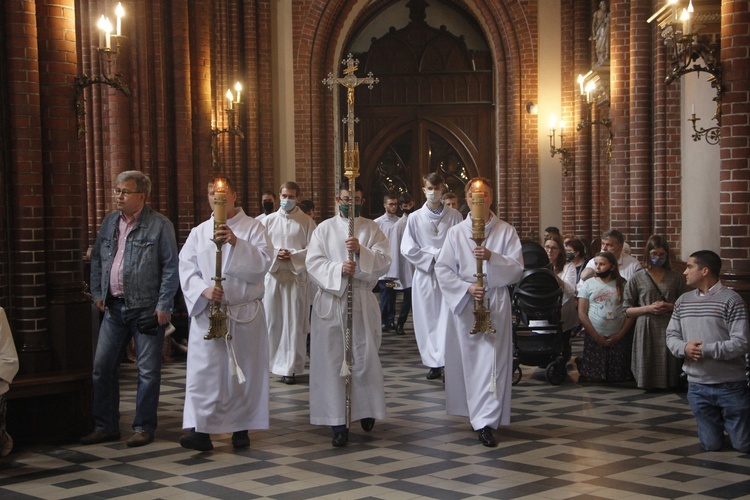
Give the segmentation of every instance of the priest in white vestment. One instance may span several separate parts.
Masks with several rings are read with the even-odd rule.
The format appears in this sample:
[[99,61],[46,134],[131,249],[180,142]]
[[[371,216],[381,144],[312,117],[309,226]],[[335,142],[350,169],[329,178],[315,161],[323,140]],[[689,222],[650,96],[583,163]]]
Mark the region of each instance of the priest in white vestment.
[[[272,246],[264,226],[235,205],[236,192],[229,179],[222,179],[227,185],[226,224],[221,225],[215,233],[213,216],[192,230],[180,254],[180,279],[188,313],[191,319],[189,338],[183,427],[192,431],[179,440],[182,447],[205,452],[213,448],[209,434],[233,433],[231,442],[236,449],[249,446],[248,430],[269,428],[269,354],[265,315],[262,300],[264,292],[264,279],[272,260]],[[227,313],[230,338],[204,339],[209,327],[209,303],[219,301]],[[224,241],[222,248],[223,291],[211,278],[216,276],[216,244],[211,240],[215,238]],[[209,204],[214,211],[214,184],[210,183],[208,189]]]
[[280,208],[265,219],[264,224],[272,242],[274,259],[269,272],[266,276],[264,303],[268,325],[271,373],[281,376],[281,381],[287,384],[296,384],[295,375],[303,374],[306,357],[306,340],[309,323],[308,275],[305,262],[309,243],[316,225],[312,218],[305,214],[296,204],[300,191],[299,186],[294,182],[289,181],[281,186],[279,195]]
[[[472,239],[472,218],[468,217],[460,224],[450,229],[435,267],[445,301],[454,319],[455,328],[450,330],[446,342],[445,388],[447,413],[451,415],[467,416],[481,443],[486,446],[497,446],[491,430],[509,423],[513,364],[512,359],[512,331],[511,302],[508,286],[520,281],[523,270],[523,259],[520,241],[514,228],[491,213],[492,191],[488,180],[479,177],[467,185],[467,202],[471,201],[473,192],[484,193],[485,240],[479,248]],[[470,333],[474,325],[474,299],[489,301],[491,326],[497,333]],[[477,287],[477,258],[483,259],[484,287]]]
[[440,250],[444,243],[449,228],[461,222],[462,216],[457,210],[444,206],[442,199],[445,183],[443,177],[435,172],[424,176],[424,192],[427,200],[423,207],[409,215],[401,246],[401,253],[415,268],[412,284],[412,305],[415,334],[423,365],[430,368],[427,376],[430,380],[440,378],[445,361],[445,347],[446,335],[452,324],[448,310],[443,305],[442,295],[434,269],[435,261]]
[[[333,431],[333,446],[343,446],[348,442],[349,431],[346,427],[346,402],[345,375],[347,368],[351,371],[351,421],[359,420],[364,431],[371,431],[375,420],[385,418],[386,414],[383,373],[378,353],[381,344],[380,311],[372,289],[390,264],[391,258],[388,241],[375,222],[358,216],[363,199],[360,186],[352,194],[355,198],[354,236],[350,238],[348,213],[350,197],[348,186],[344,181],[336,198],[337,215],[321,223],[314,232],[308,250],[306,263],[309,275],[319,288],[314,299],[311,329],[310,372],[310,422],[314,425],[329,425]],[[347,320],[347,285],[350,275],[353,283],[352,342],[353,365],[349,367],[345,364],[345,331]],[[348,251],[355,253],[354,261],[349,260]]]

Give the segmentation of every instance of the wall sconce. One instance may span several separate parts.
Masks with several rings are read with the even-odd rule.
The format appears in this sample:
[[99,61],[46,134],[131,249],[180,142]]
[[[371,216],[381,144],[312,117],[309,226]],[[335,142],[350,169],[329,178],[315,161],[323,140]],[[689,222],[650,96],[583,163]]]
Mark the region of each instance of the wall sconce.
[[720,126],[709,127],[708,129],[700,128],[701,129],[696,128],[696,122],[701,120],[696,117],[695,106],[693,103],[691,117],[687,121],[692,122],[693,132],[692,137],[695,142],[700,141],[703,136],[708,144],[715,145],[719,143],[721,136],[721,130]]
[[237,120],[238,105],[241,104],[241,96],[242,86],[239,81],[235,85],[236,96],[232,91],[232,89],[228,89],[226,95],[228,103],[225,111],[228,117],[228,127],[221,129],[212,126],[210,143],[213,167],[217,167],[219,162],[218,155],[219,151],[218,144],[218,136],[227,132],[232,136],[236,136],[241,139],[245,139],[244,133],[236,122]]
[[[696,129],[695,122],[699,120],[694,113],[689,121],[692,121],[694,130],[693,139],[697,141],[704,137],[711,144],[717,144],[720,139],[721,109],[721,101],[723,92],[721,63],[718,56],[720,36],[713,36],[709,34],[699,34],[697,30],[709,24],[720,24],[720,8],[708,8],[696,13],[692,0],[689,0],[687,6],[681,7],[684,1],[678,0],[668,0],[663,7],[648,19],[649,23],[657,18],[667,49],[667,54],[671,61],[671,67],[665,80],[667,85],[684,75],[693,72],[704,72],[710,75],[709,81],[716,94],[712,100],[716,103],[716,113],[713,118],[718,126],[707,129]],[[698,63],[701,58],[705,66]]]
[[[549,136],[551,157],[555,158],[556,154],[560,154],[560,160],[564,177],[568,175],[568,170],[571,160],[568,150],[563,147],[564,143],[564,122],[560,121],[558,125],[556,117],[553,114],[550,118],[550,132]],[[560,148],[557,147],[555,138],[556,126],[559,126],[560,130]]]
[[[125,38],[122,34],[122,19],[126,14],[120,2],[115,9],[116,19],[116,31],[112,36],[112,23],[103,14],[97,24],[100,31],[99,36],[99,45],[97,49],[102,74],[91,77],[85,73],[81,76],[75,78],[76,97],[75,102],[77,117],[77,138],[82,138],[85,133],[85,103],[84,90],[94,84],[103,84],[111,87],[120,92],[126,97],[130,97],[132,93],[129,87],[122,79],[122,74],[118,72],[112,75],[112,67],[114,56],[119,54],[121,40]],[[112,38],[114,39],[116,49],[112,50]]]

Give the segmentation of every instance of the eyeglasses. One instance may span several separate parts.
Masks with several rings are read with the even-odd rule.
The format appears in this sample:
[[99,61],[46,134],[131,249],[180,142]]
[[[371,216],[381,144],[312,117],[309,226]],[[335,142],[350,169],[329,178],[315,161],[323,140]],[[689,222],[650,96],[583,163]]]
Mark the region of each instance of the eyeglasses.
[[544,247],[545,251],[549,252],[554,251],[559,251],[559,248],[557,247],[546,246]]
[[117,188],[113,188],[113,193],[116,197],[121,195],[126,197],[131,195],[134,194],[139,194],[143,192],[131,191],[124,189]]

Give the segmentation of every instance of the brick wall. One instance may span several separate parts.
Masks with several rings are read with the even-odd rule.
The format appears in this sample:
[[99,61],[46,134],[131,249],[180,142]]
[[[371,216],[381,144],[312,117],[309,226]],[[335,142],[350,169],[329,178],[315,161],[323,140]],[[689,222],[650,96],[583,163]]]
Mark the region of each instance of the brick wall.
[[722,258],[735,270],[747,272],[750,268],[750,33],[750,1],[724,0],[722,4],[721,60],[723,68],[723,82],[726,90],[722,99],[721,178],[721,213],[720,217]]

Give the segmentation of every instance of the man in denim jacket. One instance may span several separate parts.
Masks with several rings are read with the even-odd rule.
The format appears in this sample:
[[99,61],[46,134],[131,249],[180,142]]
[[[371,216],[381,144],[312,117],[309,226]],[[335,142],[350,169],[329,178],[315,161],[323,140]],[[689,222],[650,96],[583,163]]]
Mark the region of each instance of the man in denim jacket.
[[145,205],[151,189],[151,180],[140,171],[127,171],[118,175],[114,192],[117,210],[105,217],[93,249],[91,268],[91,292],[97,308],[105,313],[100,329],[93,370],[93,405],[94,431],[81,439],[81,444],[94,444],[120,439],[119,420],[119,366],[123,350],[131,337],[135,340],[138,363],[138,378],[135,419],[133,423],[134,435],[126,442],[129,447],[143,446],[151,442],[156,428],[161,374],[161,354],[165,326],[170,322],[174,298],[179,286],[178,267],[178,252],[173,225],[166,217]]

